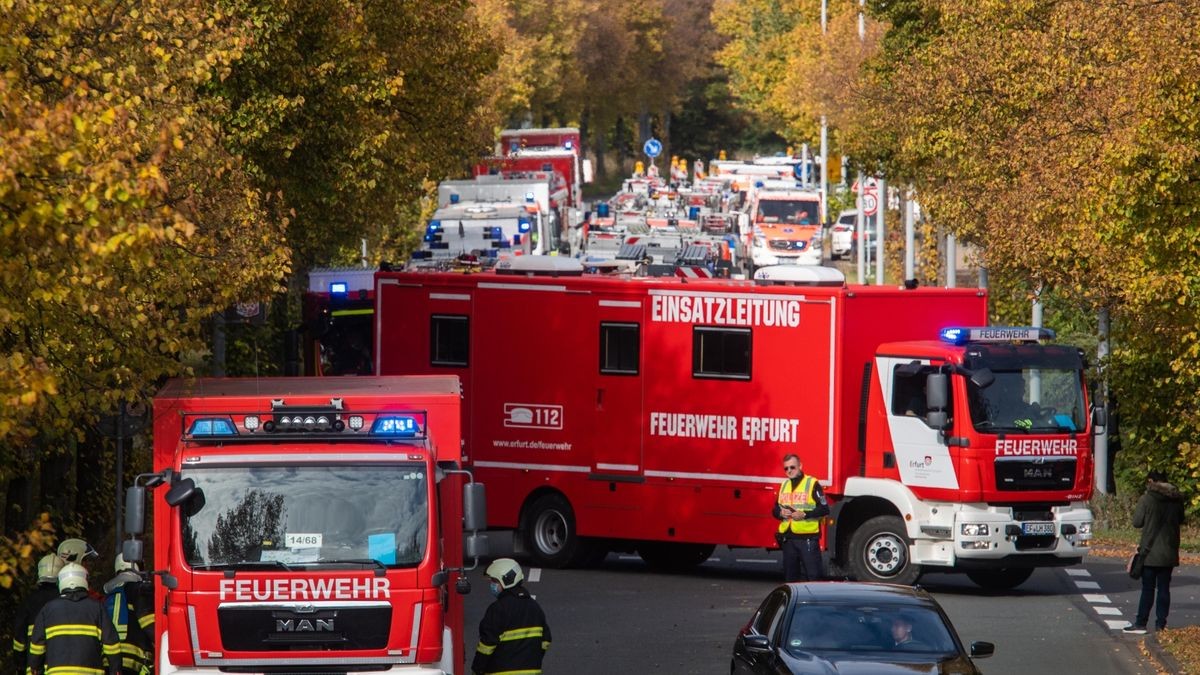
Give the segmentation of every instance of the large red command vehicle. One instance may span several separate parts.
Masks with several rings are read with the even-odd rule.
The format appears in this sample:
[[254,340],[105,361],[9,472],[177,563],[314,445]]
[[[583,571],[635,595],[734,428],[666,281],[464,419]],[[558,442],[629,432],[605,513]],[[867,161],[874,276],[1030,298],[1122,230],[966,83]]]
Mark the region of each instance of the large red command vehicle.
[[[129,490],[130,533],[140,535],[145,487],[167,486],[155,492],[153,515],[154,566],[165,581],[156,588],[157,673],[255,673],[363,670],[423,674],[464,673],[463,602],[463,523],[480,528],[484,507],[479,483],[464,484],[460,437],[460,387],[456,376],[425,377],[210,379],[169,381],[154,400],[154,469]],[[141,558],[141,542],[135,538],[124,547],[127,558]],[[479,554],[480,539],[467,539],[468,554]]]
[[772,515],[783,455],[795,452],[836,502],[825,542],[832,559],[859,579],[912,583],[923,570],[964,571],[983,586],[1019,585],[1037,567],[1080,563],[1091,539],[1092,433],[1082,354],[1077,348],[1042,343],[1039,329],[946,329],[985,325],[987,300],[984,290],[848,286],[834,269],[809,267],[773,268],[795,282],[574,276],[568,260],[548,259],[547,274],[377,274],[377,373],[455,373],[465,382],[464,432],[470,464],[492,488],[492,522],[519,530],[517,540],[542,566],[577,564],[610,549],[635,549],[652,565],[686,565],[706,560],[715,546],[774,547]]

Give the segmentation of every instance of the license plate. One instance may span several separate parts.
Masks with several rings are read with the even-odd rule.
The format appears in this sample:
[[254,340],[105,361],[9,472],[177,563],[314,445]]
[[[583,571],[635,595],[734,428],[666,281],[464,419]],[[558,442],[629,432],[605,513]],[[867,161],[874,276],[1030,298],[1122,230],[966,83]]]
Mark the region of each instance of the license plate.
[[1054,523],[1050,522],[1033,522],[1029,523],[1022,523],[1022,533],[1026,535],[1052,535],[1054,532]]

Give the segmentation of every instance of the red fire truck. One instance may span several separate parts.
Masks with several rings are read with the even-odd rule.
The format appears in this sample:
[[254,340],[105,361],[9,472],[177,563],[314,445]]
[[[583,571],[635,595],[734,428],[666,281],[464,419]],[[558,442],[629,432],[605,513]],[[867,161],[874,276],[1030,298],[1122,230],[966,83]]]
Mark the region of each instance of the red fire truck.
[[492,488],[493,523],[518,529],[516,540],[542,566],[584,563],[610,549],[635,550],[652,565],[681,566],[703,562],[717,545],[773,548],[776,523],[770,514],[781,479],[781,457],[795,452],[835,502],[824,542],[832,561],[859,579],[912,583],[923,570],[966,571],[980,585],[1009,588],[1027,579],[1035,567],[1080,563],[1091,539],[1092,433],[1104,416],[1089,410],[1082,353],[1075,348],[1041,343],[1046,333],[1028,329],[948,329],[986,324],[987,297],[984,290],[848,286],[834,269],[796,266],[759,270],[759,281],[585,277],[557,258],[545,276],[514,269],[474,275],[380,273],[377,277],[376,370],[381,374],[451,372],[465,382],[464,432],[470,464]]
[[[464,673],[463,602],[460,594],[469,591],[461,568],[464,552],[461,524],[478,529],[485,517],[481,484],[464,482],[460,444],[460,386],[456,377],[443,375],[430,377],[210,379],[168,381],[154,401],[154,473],[141,476],[127,494],[130,540],[123,549],[127,560],[141,559],[145,489],[163,486],[153,497],[153,562],[163,580],[156,590],[156,653],[158,673],[294,672],[298,669],[355,669],[427,674]],[[480,537],[467,537],[467,555],[483,555]]]

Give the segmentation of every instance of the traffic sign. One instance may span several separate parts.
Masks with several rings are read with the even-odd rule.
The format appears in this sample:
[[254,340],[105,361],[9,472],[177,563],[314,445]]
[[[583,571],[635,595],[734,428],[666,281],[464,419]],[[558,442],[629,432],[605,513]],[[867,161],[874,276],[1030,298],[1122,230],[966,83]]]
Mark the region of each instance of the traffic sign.
[[646,155],[652,159],[660,155],[662,151],[662,146],[661,142],[654,138],[647,139],[643,146],[643,150]]
[[864,192],[861,196],[861,200],[864,216],[873,216],[876,214],[878,207],[878,201],[876,192],[873,189],[872,191]]

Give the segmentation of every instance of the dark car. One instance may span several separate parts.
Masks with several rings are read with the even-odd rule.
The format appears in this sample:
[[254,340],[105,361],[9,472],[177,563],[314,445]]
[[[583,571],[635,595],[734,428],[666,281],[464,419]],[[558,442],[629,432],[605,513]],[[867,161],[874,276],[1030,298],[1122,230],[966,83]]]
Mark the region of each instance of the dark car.
[[765,599],[735,640],[731,665],[731,674],[792,674],[851,675],[913,673],[979,675],[971,657],[987,657],[995,651],[992,642],[974,642],[967,653],[942,608],[930,594],[916,587],[882,584],[827,582],[823,583],[794,583],[777,586]]

